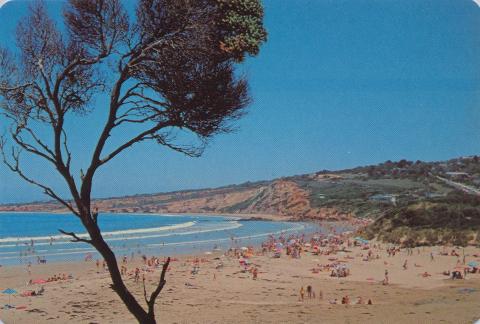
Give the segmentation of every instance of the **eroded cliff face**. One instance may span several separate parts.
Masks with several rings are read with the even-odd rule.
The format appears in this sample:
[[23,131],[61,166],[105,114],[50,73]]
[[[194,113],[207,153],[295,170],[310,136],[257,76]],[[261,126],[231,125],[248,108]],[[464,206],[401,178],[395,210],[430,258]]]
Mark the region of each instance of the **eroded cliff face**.
[[350,218],[353,215],[342,213],[334,208],[312,208],[309,200],[310,192],[300,188],[295,182],[291,181],[278,180],[274,182],[269,186],[265,186],[259,189],[255,197],[250,198],[251,203],[246,207],[238,211],[244,213],[266,213],[286,216],[297,219],[324,219],[337,220]]
[[[101,211],[108,212],[133,212],[168,213],[218,213],[269,214],[283,216],[294,219],[322,219],[337,220],[349,218],[353,215],[342,213],[334,208],[312,208],[309,199],[309,192],[300,188],[294,181],[278,180],[265,185],[261,185],[247,189],[223,188],[163,194],[147,195],[95,200],[93,204]],[[0,206],[0,211],[65,211],[60,205],[52,203],[37,204]]]

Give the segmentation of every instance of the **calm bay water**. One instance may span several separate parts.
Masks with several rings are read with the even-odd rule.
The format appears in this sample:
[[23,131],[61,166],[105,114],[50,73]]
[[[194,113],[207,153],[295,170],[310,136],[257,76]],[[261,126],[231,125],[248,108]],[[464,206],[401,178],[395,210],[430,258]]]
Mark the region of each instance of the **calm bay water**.
[[[118,256],[135,254],[166,255],[204,252],[216,248],[224,250],[234,246],[241,246],[253,244],[258,244],[272,234],[277,236],[281,233],[290,234],[321,231],[318,225],[308,223],[288,222],[253,221],[242,221],[232,217],[187,215],[177,216],[145,214],[114,214],[102,213],[99,217],[100,227],[107,242]],[[36,213],[0,213],[0,264],[20,264],[30,262],[37,262],[38,257],[47,259],[48,262],[56,261],[81,260],[90,252],[95,259],[99,257],[95,250],[87,244],[70,242],[68,237],[62,235],[57,231],[60,229],[87,237],[81,223],[75,216],[68,214]]]

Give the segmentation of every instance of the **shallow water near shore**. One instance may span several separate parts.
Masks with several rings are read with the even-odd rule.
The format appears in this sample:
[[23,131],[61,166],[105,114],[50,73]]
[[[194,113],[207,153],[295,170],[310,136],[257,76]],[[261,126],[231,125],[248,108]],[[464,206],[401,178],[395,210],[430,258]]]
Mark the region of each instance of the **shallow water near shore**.
[[[157,255],[188,254],[241,246],[258,244],[270,235],[325,232],[323,228],[317,224],[301,222],[279,222],[256,220],[246,222],[234,217],[226,216],[184,215],[126,214],[101,213],[99,223],[107,242],[119,256],[137,254],[153,254]],[[1,213],[0,218],[0,264],[24,264],[29,262],[36,263],[39,259],[45,259],[49,262],[56,261],[76,261],[84,259],[90,253],[94,259],[98,257],[97,252],[88,244],[71,242],[69,237],[59,233],[58,229],[76,233],[79,237],[89,238],[78,218],[70,214],[40,213]]]

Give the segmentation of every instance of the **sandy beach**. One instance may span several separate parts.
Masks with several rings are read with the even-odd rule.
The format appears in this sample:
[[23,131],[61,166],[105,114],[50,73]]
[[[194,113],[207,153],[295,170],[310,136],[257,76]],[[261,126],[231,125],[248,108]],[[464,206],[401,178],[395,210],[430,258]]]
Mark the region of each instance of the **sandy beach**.
[[[373,258],[369,261],[363,261],[367,251],[359,247],[351,247],[347,251],[329,255],[314,255],[310,252],[303,252],[300,258],[292,258],[284,254],[279,258],[272,258],[272,253],[254,255],[248,259],[258,270],[258,279],[252,280],[252,273],[244,270],[236,257],[219,252],[199,256],[199,270],[197,274],[191,274],[194,256],[182,256],[173,259],[167,277],[167,285],[157,301],[156,312],[159,323],[249,323],[253,322],[272,323],[404,323],[409,321],[420,323],[471,323],[480,318],[480,274],[467,274],[466,279],[453,280],[441,273],[445,270],[451,270],[463,263],[463,250],[459,251],[460,257],[439,255],[445,249],[438,247],[413,249],[410,256],[406,249],[396,253],[394,257],[388,256],[384,246],[371,249]],[[0,267],[0,289],[12,288],[20,293],[13,296],[0,295],[0,305],[9,303],[21,309],[0,310],[0,319],[7,323],[129,323],[136,322],[110,287],[110,275],[92,260],[87,262],[32,265],[30,276],[26,266]],[[311,272],[313,268],[331,263],[333,259],[348,261],[350,275],[344,278],[330,277],[330,271]],[[63,280],[37,285],[27,285],[30,279],[46,278],[63,273],[72,275],[73,279]],[[469,247],[464,250],[465,262],[479,261],[480,248]],[[135,283],[132,275],[125,280],[141,301],[143,293],[142,281]],[[151,291],[159,277],[160,269],[152,272],[146,272],[147,291]],[[42,296],[20,297],[21,292],[40,288],[44,287],[45,291]],[[300,299],[300,289],[312,285],[315,298]],[[144,264],[140,256],[127,263],[129,271]],[[360,296],[365,303],[370,299],[373,305],[354,304]],[[350,298],[350,305],[341,305],[340,300],[346,296]],[[388,270],[389,284],[383,285],[385,270]],[[407,270],[402,266],[407,259]],[[336,298],[339,304],[330,304]],[[426,272],[432,276],[422,276]]]

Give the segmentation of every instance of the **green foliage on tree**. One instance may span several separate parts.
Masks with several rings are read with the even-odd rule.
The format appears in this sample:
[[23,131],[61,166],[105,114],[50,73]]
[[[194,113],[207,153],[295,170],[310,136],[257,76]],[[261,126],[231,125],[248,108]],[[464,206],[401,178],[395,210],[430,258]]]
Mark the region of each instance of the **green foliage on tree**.
[[258,54],[262,43],[266,41],[267,37],[267,33],[263,25],[263,21],[264,13],[261,1],[257,0],[213,0],[216,1],[220,9],[219,21],[218,22],[223,35],[221,43],[222,49],[229,53],[238,61],[242,61],[246,54],[254,56]]

